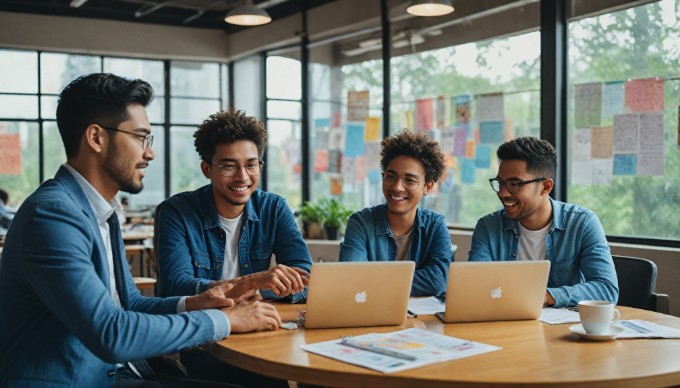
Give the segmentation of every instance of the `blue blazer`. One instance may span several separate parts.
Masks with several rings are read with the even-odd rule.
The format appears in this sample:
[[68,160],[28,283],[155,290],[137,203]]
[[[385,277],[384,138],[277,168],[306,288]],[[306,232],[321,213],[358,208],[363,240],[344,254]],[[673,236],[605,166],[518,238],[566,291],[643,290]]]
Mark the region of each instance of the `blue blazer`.
[[176,313],[179,298],[150,298],[142,296],[134,285],[126,260],[122,260],[126,276],[123,289],[120,293],[122,309],[115,304],[110,293],[106,253],[95,216],[82,190],[70,172],[61,166],[54,179],[46,181],[24,203],[18,211],[8,232],[0,264],[0,386],[48,386],[91,387],[114,386],[113,371],[117,363],[170,353],[214,340],[216,334],[211,316],[207,312]]

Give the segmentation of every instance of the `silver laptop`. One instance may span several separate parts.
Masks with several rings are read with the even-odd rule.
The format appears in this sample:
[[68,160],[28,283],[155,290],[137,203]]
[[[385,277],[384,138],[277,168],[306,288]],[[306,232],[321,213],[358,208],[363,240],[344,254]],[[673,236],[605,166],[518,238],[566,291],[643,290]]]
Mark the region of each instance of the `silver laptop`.
[[301,320],[306,328],[326,328],[401,325],[405,322],[412,281],[415,267],[415,263],[411,261],[385,262],[353,262],[319,263],[313,264],[309,281],[306,311],[301,316]]
[[520,320],[537,319],[540,315],[542,309],[550,267],[550,262],[546,260],[538,261],[503,261],[481,262],[455,262],[450,264],[445,308],[445,312],[436,315],[445,323],[487,321]]

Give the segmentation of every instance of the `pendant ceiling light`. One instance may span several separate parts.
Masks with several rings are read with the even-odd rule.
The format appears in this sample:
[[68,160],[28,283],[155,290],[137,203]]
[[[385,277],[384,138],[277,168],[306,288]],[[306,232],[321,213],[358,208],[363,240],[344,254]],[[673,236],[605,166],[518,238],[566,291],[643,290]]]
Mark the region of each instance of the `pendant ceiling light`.
[[449,0],[412,0],[407,10],[407,12],[413,15],[420,16],[439,16],[448,14],[453,12],[454,8]]
[[244,26],[254,26],[266,24],[270,22],[271,18],[266,11],[258,7],[254,6],[252,0],[246,0],[244,5],[236,8],[231,11],[226,15],[225,20],[227,23]]

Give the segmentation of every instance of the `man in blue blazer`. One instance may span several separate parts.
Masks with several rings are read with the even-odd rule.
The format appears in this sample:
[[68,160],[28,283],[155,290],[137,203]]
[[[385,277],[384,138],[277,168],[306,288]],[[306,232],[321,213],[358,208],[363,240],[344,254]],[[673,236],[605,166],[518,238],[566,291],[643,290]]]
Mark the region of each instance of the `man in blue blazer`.
[[139,385],[138,375],[143,374],[132,361],[174,352],[224,338],[230,333],[278,328],[281,320],[273,306],[248,298],[256,292],[233,284],[226,284],[190,297],[154,298],[143,297],[135,287],[124,254],[117,214],[122,208],[115,196],[119,190],[135,194],[142,190],[146,167],[153,158],[151,127],[144,108],[154,96],[151,86],[144,81],[124,79],[110,74],[92,74],[76,79],[61,92],[57,109],[57,124],[66,150],[67,160],[53,179],[45,182],[26,200],[18,211],[7,234],[0,267],[0,386],[58,386],[89,387]]

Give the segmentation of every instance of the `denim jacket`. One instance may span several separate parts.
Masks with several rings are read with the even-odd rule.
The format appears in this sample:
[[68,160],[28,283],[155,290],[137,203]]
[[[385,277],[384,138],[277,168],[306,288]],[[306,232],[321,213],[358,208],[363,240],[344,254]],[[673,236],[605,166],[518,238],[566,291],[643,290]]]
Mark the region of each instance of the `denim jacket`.
[[[428,209],[417,208],[412,240],[409,252],[409,260],[416,262],[416,267],[411,292],[411,296],[436,296],[446,292],[448,268],[453,258],[451,247],[451,240],[443,216]],[[344,241],[341,245],[339,261],[395,261],[397,250],[395,239],[387,220],[387,204],[382,204],[353,213],[347,224]]]
[[[556,201],[550,199],[553,211],[552,225],[546,237],[547,260],[551,261],[551,266],[547,290],[555,300],[554,308],[575,305],[582,300],[604,300],[616,303],[618,299],[618,282],[609,247],[599,220],[593,212],[580,206]],[[505,210],[499,210],[480,219],[473,233],[468,261],[516,261],[520,236],[518,222],[504,218]]]
[[[207,285],[214,281],[220,280],[223,272],[225,245],[225,233],[221,225],[214,201],[212,188],[210,184],[196,190],[178,194],[166,200],[158,206],[156,217],[156,242],[158,250],[159,272],[159,292],[161,296],[176,295],[195,295],[205,290]],[[275,254],[277,263],[292,267],[297,267],[309,272],[312,264],[311,257],[290,209],[283,198],[275,194],[256,190],[245,205],[238,247],[241,274],[245,275],[268,270],[271,258]],[[306,292],[292,296],[292,301],[296,302],[306,298]],[[269,290],[261,290],[263,298],[273,298],[276,296]]]

